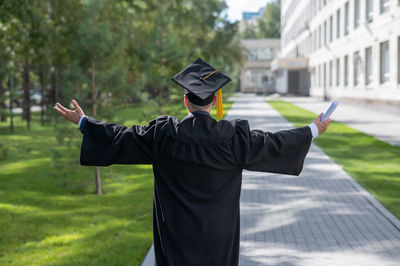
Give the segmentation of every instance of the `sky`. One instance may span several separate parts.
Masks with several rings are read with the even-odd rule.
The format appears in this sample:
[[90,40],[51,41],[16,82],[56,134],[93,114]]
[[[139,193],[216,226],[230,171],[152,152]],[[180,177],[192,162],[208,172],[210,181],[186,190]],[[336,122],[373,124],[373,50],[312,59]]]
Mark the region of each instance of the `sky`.
[[241,20],[243,11],[247,11],[251,12],[258,11],[260,7],[265,7],[265,6],[268,1],[269,0],[226,0],[226,2],[228,6],[228,17],[230,21],[232,21]]

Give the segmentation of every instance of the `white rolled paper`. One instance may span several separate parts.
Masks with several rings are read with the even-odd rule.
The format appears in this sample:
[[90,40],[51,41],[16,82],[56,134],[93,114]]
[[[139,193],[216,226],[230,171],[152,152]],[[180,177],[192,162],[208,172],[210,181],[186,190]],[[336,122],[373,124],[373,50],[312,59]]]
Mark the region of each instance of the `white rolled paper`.
[[327,111],[326,111],[321,119],[321,121],[326,121],[331,115],[339,104],[337,101],[333,101],[329,107]]

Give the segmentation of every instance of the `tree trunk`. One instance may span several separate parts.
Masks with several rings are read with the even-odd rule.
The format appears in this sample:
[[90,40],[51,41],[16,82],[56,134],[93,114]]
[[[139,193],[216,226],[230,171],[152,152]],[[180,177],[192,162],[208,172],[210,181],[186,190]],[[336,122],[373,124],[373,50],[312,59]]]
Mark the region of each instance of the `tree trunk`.
[[57,82],[58,70],[56,69],[52,72],[51,77],[51,102],[53,106],[55,105],[58,99],[58,87]]
[[163,90],[164,90],[163,86],[160,86],[158,96],[158,101],[159,111],[159,115],[163,114],[162,113],[163,101]]
[[39,72],[40,83],[41,87],[41,100],[40,104],[41,108],[41,126],[44,126],[44,111],[45,113],[44,107],[45,109],[44,102],[44,98],[45,100],[44,93],[46,85],[46,80],[44,70],[41,68]]
[[8,81],[9,97],[10,103],[9,107],[10,113],[10,132],[13,133],[14,131],[13,110],[12,111],[13,107],[13,86],[14,86],[13,82],[13,78],[10,74]]
[[[95,86],[95,55],[92,55],[92,66],[91,71],[92,91],[92,113],[94,117],[96,114],[96,98],[97,98]],[[101,186],[100,169],[97,165],[97,167],[95,167],[95,174],[96,194],[98,195],[102,195]]]
[[[4,103],[6,102],[0,102],[0,106],[2,110],[2,112],[0,114],[0,120],[1,122],[5,122],[7,119],[7,115],[6,117],[5,111],[7,108],[6,104]],[[5,88],[4,88],[2,80],[0,80],[0,98],[2,98],[5,92]]]
[[27,128],[30,129],[31,110],[30,91],[30,73],[29,64],[27,60],[26,60],[24,64],[23,70],[23,74],[22,78],[23,82],[23,89],[24,93],[23,102],[23,111],[22,118],[27,120]]
[[[48,100],[49,105],[51,102],[52,106],[55,106],[58,100],[58,71],[56,67],[51,73],[50,82],[51,82],[50,87],[49,95]],[[55,112],[51,112],[51,120],[54,121],[58,121],[59,117]],[[56,124],[53,125],[56,126]]]

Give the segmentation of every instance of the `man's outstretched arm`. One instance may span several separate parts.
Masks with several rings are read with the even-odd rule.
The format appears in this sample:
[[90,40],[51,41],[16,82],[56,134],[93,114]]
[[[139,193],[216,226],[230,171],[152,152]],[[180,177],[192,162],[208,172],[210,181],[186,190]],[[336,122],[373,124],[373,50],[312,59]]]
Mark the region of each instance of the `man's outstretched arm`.
[[71,110],[57,103],[54,109],[69,121],[80,126],[80,129],[83,134],[83,138],[81,148],[80,161],[81,165],[102,166],[107,166],[113,164],[149,164],[153,163],[153,144],[155,129],[158,121],[154,120],[145,126],[134,125],[128,128],[127,127],[100,121],[85,115],[81,108],[74,99],[72,103],[76,110]]
[[238,135],[238,142],[234,144],[237,148],[237,157],[242,168],[249,170],[295,175],[299,175],[303,167],[303,163],[311,145],[312,139],[325,132],[329,126],[330,120],[320,121],[322,114],[309,125],[304,127],[287,130],[282,130],[274,133],[257,130],[251,130],[247,122],[241,121],[236,124]]

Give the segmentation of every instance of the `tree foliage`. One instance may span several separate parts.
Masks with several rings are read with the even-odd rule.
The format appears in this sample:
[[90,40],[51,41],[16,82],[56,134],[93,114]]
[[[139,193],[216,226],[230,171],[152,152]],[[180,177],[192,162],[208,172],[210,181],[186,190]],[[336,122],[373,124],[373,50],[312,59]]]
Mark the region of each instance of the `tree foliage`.
[[[219,67],[225,67],[225,71],[233,77],[237,75],[241,57],[239,41],[237,37],[237,24],[231,23],[221,16],[226,6],[224,0],[164,0],[161,5],[159,0],[0,0],[0,120],[4,121],[10,115],[10,128],[13,132],[12,112],[7,112],[7,108],[12,106],[14,101],[22,103],[23,115],[29,130],[30,124],[31,96],[33,92],[41,92],[41,124],[54,122],[57,118],[51,108],[57,101],[67,106],[72,99],[77,99],[87,114],[103,119],[110,115],[103,111],[109,104],[122,105],[153,99],[162,113],[164,105],[183,94],[181,89],[171,82],[169,78],[199,57]],[[96,192],[101,194],[101,186],[99,168],[96,168]],[[61,136],[68,132],[61,128]]]
[[[94,84],[99,113],[109,103],[130,103],[155,98],[161,110],[163,105],[173,99],[179,89],[168,79],[183,67],[200,57],[219,66],[226,66],[231,72],[236,69],[240,59],[240,48],[237,36],[237,25],[228,21],[221,15],[226,7],[225,1],[221,0],[196,1],[192,0],[164,0],[161,6],[159,0],[74,0],[68,1],[46,0],[0,0],[0,110],[1,115],[9,102],[6,94],[9,79],[14,78],[14,90],[25,91],[23,108],[27,112],[25,118],[29,119],[30,94],[35,91],[43,93],[43,110],[48,110],[57,101],[65,103],[76,97],[86,109],[94,104],[92,90]],[[52,122],[52,116],[43,111],[43,121]]]
[[257,37],[260,38],[280,38],[280,0],[276,0],[266,5],[265,11],[262,16],[258,19],[258,28]]
[[244,29],[242,33],[242,37],[246,39],[251,39],[255,38],[259,39],[264,38],[280,38],[280,0],[274,0],[266,4],[265,10],[261,17],[257,18],[256,23],[252,24],[248,23],[244,25]]

